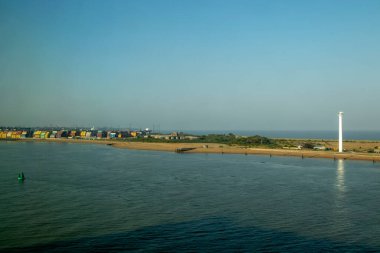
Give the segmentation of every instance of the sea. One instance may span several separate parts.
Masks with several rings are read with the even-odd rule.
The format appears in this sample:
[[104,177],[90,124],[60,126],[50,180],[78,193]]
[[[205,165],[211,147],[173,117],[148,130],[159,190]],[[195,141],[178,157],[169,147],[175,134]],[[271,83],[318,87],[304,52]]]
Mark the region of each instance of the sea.
[[[180,154],[168,152],[129,150],[103,145],[60,143],[4,142],[0,143],[0,252],[236,252],[380,252],[380,163],[360,161],[268,156],[259,155],[215,154]],[[17,177],[22,171],[27,179],[20,183]]]
[[[268,130],[215,130],[211,131],[199,130],[175,130],[191,134],[197,135],[218,134],[227,134],[231,133],[236,135],[247,136],[252,136],[257,135],[264,136],[270,138],[279,138],[302,139],[313,139],[338,140],[338,131],[302,131]],[[346,140],[365,140],[376,141],[380,140],[380,130],[374,130],[370,131],[366,130],[348,130],[343,132],[343,138]],[[172,131],[166,131],[168,133]]]

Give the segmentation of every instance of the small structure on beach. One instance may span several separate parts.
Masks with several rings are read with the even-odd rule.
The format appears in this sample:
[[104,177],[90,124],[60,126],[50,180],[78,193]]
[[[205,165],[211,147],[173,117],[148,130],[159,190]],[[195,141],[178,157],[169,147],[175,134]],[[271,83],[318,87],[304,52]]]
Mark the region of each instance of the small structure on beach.
[[192,150],[197,149],[195,148],[176,148],[175,151],[177,153],[181,153]]
[[317,145],[312,148],[315,150],[326,150],[326,147],[322,145]]

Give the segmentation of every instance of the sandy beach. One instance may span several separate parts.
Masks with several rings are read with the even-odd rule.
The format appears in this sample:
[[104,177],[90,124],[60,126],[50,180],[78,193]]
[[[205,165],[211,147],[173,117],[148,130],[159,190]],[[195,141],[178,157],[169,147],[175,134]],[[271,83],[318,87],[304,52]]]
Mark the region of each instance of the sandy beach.
[[380,162],[380,154],[361,153],[357,152],[353,153],[339,153],[331,151],[298,150],[272,149],[239,147],[235,146],[230,146],[223,144],[210,144],[196,143],[192,144],[188,143],[177,144],[169,143],[142,143],[134,142],[117,143],[112,146],[120,148],[147,150],[174,151],[179,148],[195,148],[192,150],[187,151],[184,153],[213,153],[226,154],[261,155],[284,156],[294,156],[302,158],[321,158],[336,159],[363,160]]
[[[117,148],[122,148],[138,150],[149,150],[170,152],[174,152],[178,149],[184,149],[189,148],[193,149],[183,153],[203,153],[226,154],[258,155],[281,156],[291,156],[303,158],[319,158],[334,159],[357,160],[363,160],[375,162],[380,162],[380,154],[360,152],[349,152],[339,153],[332,151],[297,150],[281,149],[253,148],[234,146],[230,146],[225,144],[209,143],[159,143],[137,142],[120,141],[110,140],[93,140],[71,139],[25,139],[20,141],[46,142],[67,143],[82,143],[108,145]],[[351,147],[362,147],[370,145],[373,146],[380,146],[380,142],[366,141],[354,141],[346,143]],[[330,142],[333,147],[334,142],[330,141]]]

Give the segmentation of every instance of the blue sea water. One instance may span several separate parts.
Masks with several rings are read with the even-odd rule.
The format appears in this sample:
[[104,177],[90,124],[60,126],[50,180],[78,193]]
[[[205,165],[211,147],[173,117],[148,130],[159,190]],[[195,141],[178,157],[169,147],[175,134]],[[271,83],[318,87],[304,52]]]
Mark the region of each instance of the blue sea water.
[[[128,251],[169,252],[240,251],[253,252],[335,252],[380,251],[380,200],[380,164],[368,162],[266,156],[254,155],[186,154],[118,149],[109,146],[60,143],[32,143],[0,142],[0,251],[7,252],[110,252]],[[17,175],[21,170],[25,173],[26,179],[23,183],[18,182]]]
[[[267,137],[272,138],[283,138],[306,139],[325,139],[334,140],[338,139],[338,131],[288,131],[254,130],[250,131],[234,130],[219,130],[213,131],[195,130],[183,131],[191,134],[201,135],[210,134],[227,134],[232,133],[237,135],[248,136],[258,135]],[[380,131],[345,131],[343,136],[345,140],[380,140]]]

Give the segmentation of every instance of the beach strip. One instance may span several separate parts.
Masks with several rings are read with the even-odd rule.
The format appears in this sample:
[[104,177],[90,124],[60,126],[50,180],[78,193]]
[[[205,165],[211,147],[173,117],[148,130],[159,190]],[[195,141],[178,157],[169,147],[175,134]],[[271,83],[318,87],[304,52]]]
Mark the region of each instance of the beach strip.
[[137,150],[144,150],[159,151],[174,152],[177,150],[188,150],[180,153],[191,153],[228,154],[257,155],[280,156],[289,156],[298,157],[302,159],[307,158],[318,158],[352,160],[360,160],[376,162],[380,162],[380,155],[372,153],[350,152],[339,153],[332,151],[324,151],[304,150],[306,149],[298,150],[279,149],[259,148],[255,148],[234,146],[230,146],[225,144],[209,143],[161,143],[120,141],[110,140],[94,140],[72,139],[50,139],[22,139],[16,141],[30,142],[65,143],[92,144],[108,145],[117,148],[123,148]]

